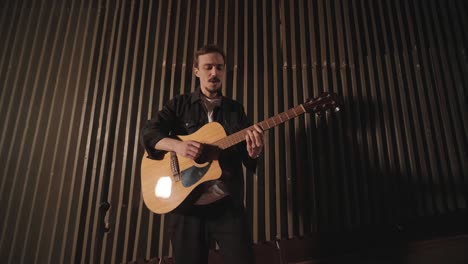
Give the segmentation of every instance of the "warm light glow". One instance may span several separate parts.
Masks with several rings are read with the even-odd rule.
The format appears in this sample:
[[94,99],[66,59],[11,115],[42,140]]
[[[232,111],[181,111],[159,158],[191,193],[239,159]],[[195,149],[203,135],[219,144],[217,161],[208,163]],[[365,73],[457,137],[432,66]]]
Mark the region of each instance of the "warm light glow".
[[163,198],[169,198],[171,195],[172,181],[170,177],[168,176],[164,176],[160,178],[159,179],[155,187],[155,193],[156,197]]

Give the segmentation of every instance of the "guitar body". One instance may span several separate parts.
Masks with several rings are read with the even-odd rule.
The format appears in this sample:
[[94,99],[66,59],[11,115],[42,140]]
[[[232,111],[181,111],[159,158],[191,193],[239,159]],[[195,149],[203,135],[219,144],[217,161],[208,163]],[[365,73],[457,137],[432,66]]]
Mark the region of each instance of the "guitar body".
[[[178,207],[197,186],[204,182],[211,180],[219,179],[222,173],[219,163],[216,159],[200,164],[190,159],[177,155],[178,167],[181,173],[180,178],[174,175],[174,170],[171,161],[171,153],[166,153],[162,160],[155,160],[148,158],[146,153],[142,160],[141,169],[141,179],[142,193],[145,204],[151,211],[159,214],[163,214],[171,211]],[[193,140],[205,144],[210,145],[215,142],[226,137],[226,133],[221,124],[215,122],[211,122],[202,127],[194,133],[189,135],[178,137],[183,141]]]
[[[142,159],[141,170],[141,184],[143,198],[146,205],[153,213],[163,214],[172,211],[182,203],[197,186],[204,182],[221,178],[222,173],[218,160],[219,152],[245,140],[248,130],[253,127],[246,128],[231,135],[227,136],[222,126],[219,123],[213,122],[205,125],[193,134],[185,136],[179,136],[179,140],[186,141],[191,140],[199,142],[203,144],[202,157],[198,163],[192,160],[179,156],[172,152],[166,154],[162,160],[157,160],[149,159],[146,154]],[[339,111],[340,100],[336,94],[332,93],[325,93],[321,96],[313,99],[309,99],[304,103],[256,124],[264,131],[283,123],[306,112],[313,113],[319,113],[330,110]]]

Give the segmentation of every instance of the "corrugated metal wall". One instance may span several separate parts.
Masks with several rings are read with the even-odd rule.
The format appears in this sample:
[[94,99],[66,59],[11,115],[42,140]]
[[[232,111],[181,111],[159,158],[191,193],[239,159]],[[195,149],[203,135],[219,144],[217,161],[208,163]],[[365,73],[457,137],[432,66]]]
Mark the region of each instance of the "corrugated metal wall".
[[255,241],[294,237],[317,232],[341,232],[364,226],[400,223],[419,216],[443,215],[466,209],[468,200],[468,129],[467,106],[468,64],[468,4],[465,0],[361,1],[216,0],[130,1],[45,1],[10,0],[0,2],[0,115],[1,225],[0,258],[3,263],[115,263],[170,254],[170,247],[164,229],[164,217],[152,214],[143,205],[140,192],[139,165],[143,151],[138,144],[138,133],[143,121],[173,95],[193,90],[195,83],[190,66],[194,51],[204,43],[216,43],[228,52],[224,93],[244,103],[249,116],[256,122],[283,111],[325,91],[332,91],[344,96],[344,106],[341,113],[316,117],[305,115],[269,131],[257,175],[247,175],[246,201]]

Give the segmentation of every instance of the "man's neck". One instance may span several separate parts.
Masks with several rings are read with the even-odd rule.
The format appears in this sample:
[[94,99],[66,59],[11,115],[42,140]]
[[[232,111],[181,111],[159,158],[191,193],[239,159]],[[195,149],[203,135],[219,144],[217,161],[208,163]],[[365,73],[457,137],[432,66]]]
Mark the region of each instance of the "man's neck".
[[203,89],[201,91],[202,96],[203,96],[210,99],[216,99],[221,97],[219,92],[214,92],[212,93]]

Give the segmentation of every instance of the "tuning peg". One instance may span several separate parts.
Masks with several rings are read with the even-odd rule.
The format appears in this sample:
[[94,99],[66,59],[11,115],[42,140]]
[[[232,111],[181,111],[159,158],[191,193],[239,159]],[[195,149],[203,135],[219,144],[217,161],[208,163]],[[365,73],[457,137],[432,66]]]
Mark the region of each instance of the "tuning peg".
[[341,110],[340,107],[338,107],[338,106],[334,108],[334,112],[339,112]]

